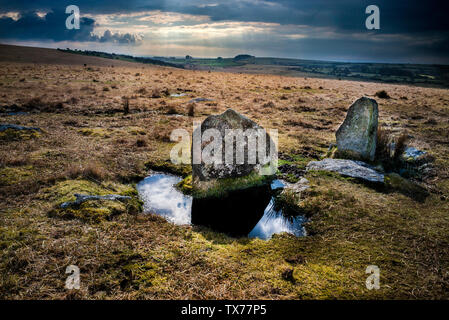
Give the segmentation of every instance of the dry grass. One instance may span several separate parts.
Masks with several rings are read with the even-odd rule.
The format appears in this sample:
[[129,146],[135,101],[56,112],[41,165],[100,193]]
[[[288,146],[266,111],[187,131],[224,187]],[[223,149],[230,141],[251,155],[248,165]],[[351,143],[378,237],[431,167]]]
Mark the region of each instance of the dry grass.
[[195,113],[195,103],[191,103],[187,106],[188,110],[188,116],[190,117],[194,117]]
[[169,115],[173,115],[178,114],[178,112],[175,106],[171,105],[167,106],[166,110],[166,114]]
[[124,114],[129,114],[129,99],[128,97],[124,97],[123,100],[123,110]]
[[400,156],[402,155],[405,150],[407,146],[407,141],[409,140],[409,136],[408,134],[404,132],[399,136],[397,140],[396,145],[394,156],[395,161],[398,161]]
[[85,165],[76,165],[74,164],[70,165],[66,172],[66,176],[71,179],[85,179],[99,181],[104,181],[107,176],[106,170],[97,163],[93,162],[90,162]]
[[[77,220],[64,220],[47,215],[57,203],[46,191],[65,182],[86,179],[102,190],[113,193],[117,186],[134,182],[148,173],[145,165],[179,172],[166,163],[173,143],[168,139],[174,128],[183,128],[191,132],[192,122],[188,101],[198,96],[213,99],[213,103],[198,102],[194,108],[195,120],[202,120],[210,114],[220,113],[231,107],[267,128],[278,129],[280,150],[289,165],[303,168],[308,161],[320,158],[335,139],[335,131],[343,120],[348,106],[362,95],[374,97],[380,86],[375,83],[182,70],[135,64],[114,65],[88,63],[90,70],[82,65],[9,63],[0,62],[0,106],[23,106],[38,96],[48,106],[63,101],[63,109],[34,108],[36,112],[26,115],[0,114],[0,123],[12,123],[42,128],[44,132],[39,137],[28,140],[2,142],[0,146],[0,271],[0,297],[7,299],[64,299],[71,298],[162,299],[231,299],[264,298],[270,299],[371,298],[449,298],[448,200],[449,186],[449,135],[449,90],[387,84],[381,85],[389,95],[408,99],[379,99],[380,121],[397,136],[406,131],[413,137],[408,143],[416,143],[434,156],[438,171],[438,177],[428,182],[436,192],[421,203],[399,193],[372,189],[348,179],[320,174],[308,176],[313,188],[304,208],[311,217],[307,228],[310,236],[301,238],[281,234],[268,241],[231,238],[200,227],[175,226],[154,215],[121,215],[95,225]],[[81,290],[75,295],[64,290],[65,266],[77,264],[81,270]],[[368,291],[365,287],[365,269],[370,263],[381,267],[381,291]],[[131,98],[132,108],[124,115],[123,96]],[[186,97],[172,98],[168,92],[186,92]],[[166,112],[172,108],[178,112]]]
[[148,143],[147,145],[147,140],[142,138],[138,139],[137,138],[136,145],[136,146],[140,148],[143,147],[147,147]]
[[391,138],[391,131],[385,129],[380,125],[379,124],[377,131],[376,157],[376,159],[377,159],[382,162],[386,162],[390,160],[391,156],[390,148]]

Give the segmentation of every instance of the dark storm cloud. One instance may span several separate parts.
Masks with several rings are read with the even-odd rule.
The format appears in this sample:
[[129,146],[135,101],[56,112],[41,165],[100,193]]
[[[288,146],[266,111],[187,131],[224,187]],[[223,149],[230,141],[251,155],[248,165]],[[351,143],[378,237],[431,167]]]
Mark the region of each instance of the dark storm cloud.
[[[81,0],[36,0],[32,1],[28,0],[0,0],[0,12],[15,11],[24,11],[47,10],[55,8],[65,8],[69,5],[76,5],[80,8],[82,12],[95,13],[110,13],[131,12],[139,10],[139,3],[144,2],[144,1],[129,0],[125,1],[119,0],[97,1]],[[163,1],[146,1],[152,3],[159,3]]]
[[[386,0],[340,0],[336,1],[322,0],[305,0],[301,1],[293,0],[267,0],[264,2],[277,5],[284,10],[281,19],[277,16],[271,17],[272,21],[276,21],[280,23],[292,23],[331,27],[344,30],[359,30],[364,28],[364,22],[366,18],[365,9],[368,5],[376,5],[380,8],[381,18],[381,28],[383,32],[392,33],[401,33],[435,31],[449,31],[449,25],[447,15],[448,5],[439,0],[418,1]],[[266,19],[270,19],[269,12],[264,12]],[[264,6],[263,9],[269,9],[271,6]]]
[[84,17],[80,18],[80,30],[70,30],[65,27],[66,20],[69,15],[60,10],[54,10],[47,13],[42,17],[35,12],[23,12],[17,21],[9,17],[4,17],[0,18],[0,39],[29,40],[77,41],[90,41],[111,42],[132,44],[139,40],[136,36],[129,34],[114,34],[107,29],[102,36],[97,36],[92,33],[95,26],[95,20],[90,18]]
[[[22,13],[31,10],[48,10],[55,7],[63,9],[68,5],[73,4],[80,6],[81,14],[112,14],[141,12],[155,10],[188,14],[209,16],[212,22],[226,21],[247,22],[269,22],[284,25],[303,25],[313,28],[327,28],[340,36],[338,38],[322,39],[318,38],[292,39],[282,43],[285,50],[293,50],[300,45],[307,45],[318,54],[327,51],[342,52],[346,51],[348,57],[354,51],[366,54],[366,58],[370,59],[372,51],[377,54],[377,60],[389,59],[391,52],[397,52],[399,57],[428,57],[434,56],[449,62],[449,21],[446,17],[449,8],[445,1],[431,0],[413,0],[409,1],[395,0],[210,0],[206,1],[194,0],[115,0],[103,1],[81,0],[34,0],[0,0],[0,13],[13,11]],[[0,38],[17,36],[23,39],[25,34],[28,39],[42,38],[42,34],[50,34],[52,39],[81,40],[88,39],[94,25],[91,20],[85,20],[85,31],[77,35],[66,30],[47,30],[36,17],[28,17],[26,21],[14,23],[6,18],[1,19],[0,30]],[[380,7],[381,29],[373,32],[384,37],[373,40],[370,33],[365,29],[365,8],[372,3]],[[353,42],[354,34],[366,34],[366,39]],[[21,25],[26,23],[28,25],[37,24],[36,30],[26,30]],[[103,36],[103,40],[114,38],[109,33]],[[261,42],[260,47],[270,43]]]
[[95,21],[89,18],[80,18],[80,30],[68,30],[65,26],[65,22],[68,15],[61,11],[49,12],[42,18],[35,12],[29,12],[22,14],[17,21],[7,17],[0,18],[0,38],[5,39],[35,39],[39,40],[44,39],[48,39],[56,41],[69,40],[76,40],[81,41],[92,40],[91,33],[94,27]]
[[24,0],[0,0],[0,12],[15,11],[22,11],[50,9],[57,7],[64,8],[68,5],[73,4],[78,5],[83,13],[122,13],[137,12],[147,10],[157,10],[184,13],[209,15],[213,21],[229,20],[236,21],[250,21],[273,22],[284,24],[305,24],[311,26],[319,26],[332,27],[344,30],[359,30],[364,28],[365,8],[372,3],[380,7],[384,32],[404,32],[449,31],[449,21],[446,17],[448,6],[444,1],[434,0],[423,1],[379,0],[266,0],[218,0],[214,1],[184,0],[110,0],[106,1],[72,0],[38,0],[34,1]]

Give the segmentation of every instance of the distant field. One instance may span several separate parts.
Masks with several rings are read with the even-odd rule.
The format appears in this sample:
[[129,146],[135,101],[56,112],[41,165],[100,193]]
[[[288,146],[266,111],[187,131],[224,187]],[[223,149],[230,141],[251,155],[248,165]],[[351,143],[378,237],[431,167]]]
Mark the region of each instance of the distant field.
[[[394,64],[380,63],[354,63],[308,60],[261,57],[255,57],[247,55],[240,55],[233,58],[196,58],[188,56],[184,58],[170,57],[157,57],[149,58],[115,54],[93,51],[67,50],[57,50],[62,53],[68,53],[90,57],[90,56],[112,59],[117,62],[134,62],[167,66],[195,70],[223,71],[237,73],[264,74],[279,75],[297,77],[309,77],[331,79],[338,79],[403,84],[410,84],[424,86],[441,87],[445,88],[449,87],[449,65]],[[80,59],[74,57],[75,61]]]
[[169,61],[175,64],[179,64],[191,69],[195,68],[216,70],[222,69],[233,72],[270,74],[303,77],[302,76],[337,79],[346,79],[372,81],[390,83],[403,83],[410,84],[449,87],[449,66],[445,65],[392,64],[374,63],[348,63],[321,61],[292,59],[272,58],[264,58],[254,57],[250,59],[236,60],[234,58],[212,59],[163,59],[163,61]]

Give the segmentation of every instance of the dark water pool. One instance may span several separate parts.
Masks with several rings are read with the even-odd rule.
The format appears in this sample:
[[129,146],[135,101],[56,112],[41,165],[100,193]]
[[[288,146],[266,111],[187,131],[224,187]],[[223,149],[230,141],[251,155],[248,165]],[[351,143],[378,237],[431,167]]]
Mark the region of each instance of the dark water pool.
[[253,238],[269,239],[274,234],[285,232],[300,236],[305,236],[305,230],[302,225],[305,221],[304,216],[287,217],[280,211],[275,209],[273,194],[273,190],[283,187],[282,181],[274,180],[271,186],[261,187],[231,193],[225,198],[213,199],[198,199],[185,195],[173,186],[182,180],[179,176],[157,173],[146,178],[137,184],[137,189],[144,204],[144,212],[158,214],[175,224],[181,225],[186,224],[205,225],[216,231],[223,232],[233,236],[246,236]]

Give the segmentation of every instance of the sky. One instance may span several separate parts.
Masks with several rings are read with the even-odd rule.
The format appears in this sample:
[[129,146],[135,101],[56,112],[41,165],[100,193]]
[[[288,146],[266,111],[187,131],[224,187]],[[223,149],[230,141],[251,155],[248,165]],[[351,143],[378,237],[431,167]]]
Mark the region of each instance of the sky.
[[[89,50],[130,54],[136,56],[157,56],[232,57],[238,54],[249,54],[261,57],[278,57],[337,61],[449,64],[449,5],[437,0],[418,1],[412,0],[205,0],[112,0],[106,1],[84,0],[0,0],[0,42],[32,46]],[[65,12],[67,5],[78,5],[81,17],[79,30],[67,30],[65,22],[68,16]],[[368,5],[377,5],[380,11],[380,30],[368,30],[364,23],[369,15],[364,12]]]

